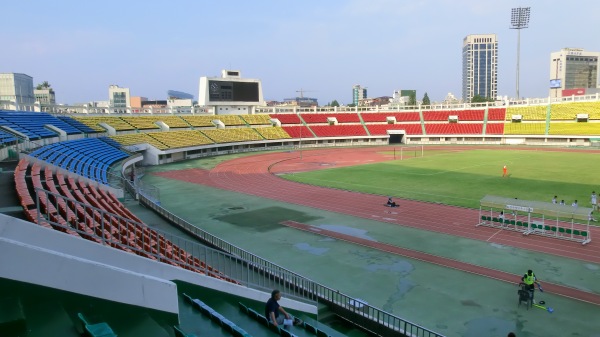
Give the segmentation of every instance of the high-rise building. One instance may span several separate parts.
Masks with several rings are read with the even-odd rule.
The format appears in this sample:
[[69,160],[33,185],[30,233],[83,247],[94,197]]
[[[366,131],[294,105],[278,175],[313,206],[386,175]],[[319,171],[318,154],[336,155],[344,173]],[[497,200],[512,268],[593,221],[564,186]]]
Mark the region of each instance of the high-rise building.
[[9,102],[9,105],[18,110],[33,110],[33,106],[35,102],[33,79],[31,76],[20,73],[0,73],[0,101]]
[[354,106],[358,106],[360,101],[367,98],[367,88],[364,88],[359,85],[354,85],[353,88],[353,98],[352,102]]
[[563,90],[574,89],[592,89],[599,88],[600,84],[598,74],[598,61],[600,57],[600,52],[588,52],[582,49],[576,48],[564,48],[559,51],[551,53],[550,72],[550,97],[563,97]]
[[470,102],[473,97],[477,95],[485,98],[496,98],[497,94],[498,42],[495,34],[479,34],[475,35],[469,35],[464,38],[462,53],[463,58],[462,73],[462,97],[465,102]]

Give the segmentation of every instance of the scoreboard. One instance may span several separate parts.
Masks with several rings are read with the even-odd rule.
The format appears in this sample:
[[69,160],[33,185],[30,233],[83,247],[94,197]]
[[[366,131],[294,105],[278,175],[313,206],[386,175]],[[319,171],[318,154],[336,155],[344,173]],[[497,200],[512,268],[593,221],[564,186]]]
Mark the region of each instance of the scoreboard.
[[244,106],[248,107],[264,105],[264,102],[261,81],[257,79],[251,79],[241,78],[239,71],[223,70],[221,77],[200,77],[199,86],[198,104],[201,106],[212,106],[219,107],[218,111],[229,111],[230,113],[234,110],[245,110],[237,108]]
[[209,94],[209,102],[259,102],[259,82],[239,82],[216,80],[208,80]]

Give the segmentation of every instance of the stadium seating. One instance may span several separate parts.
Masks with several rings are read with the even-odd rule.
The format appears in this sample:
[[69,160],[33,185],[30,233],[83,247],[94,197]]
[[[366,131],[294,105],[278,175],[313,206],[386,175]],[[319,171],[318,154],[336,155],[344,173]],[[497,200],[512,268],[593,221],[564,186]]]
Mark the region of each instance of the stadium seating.
[[13,135],[0,130],[0,145],[10,144],[15,142],[18,139],[13,136]]
[[486,123],[485,134],[488,135],[500,135],[504,134],[504,123],[488,123],[490,122]]
[[544,135],[546,128],[546,123],[509,123],[504,123],[504,135]]
[[85,177],[104,184],[108,184],[108,170],[110,166],[120,160],[127,158],[129,155],[99,138],[85,138],[74,140],[51,144],[37,149],[29,154],[32,156],[57,166]]
[[301,124],[302,122],[297,114],[271,114],[270,117],[274,119],[278,119],[282,125],[287,124]]
[[229,126],[235,126],[246,125],[246,122],[242,119],[240,115],[217,115],[213,116],[213,118],[214,119],[220,120],[224,125]]
[[209,115],[194,115],[190,116],[181,116],[181,118],[189,124],[194,127],[213,127],[215,126],[212,121],[218,118],[215,117],[217,116]]
[[306,126],[282,126],[282,129],[293,138],[313,138],[314,136],[310,129]]
[[513,115],[521,115],[523,121],[537,121],[546,120],[547,112],[547,105],[538,105],[534,106],[527,106],[509,107],[506,111],[506,115],[505,120],[510,121]]
[[81,131],[83,133],[95,133],[103,131],[105,131],[101,128],[97,128],[101,130],[94,129],[84,124],[78,120],[74,119],[69,116],[57,116],[57,118],[70,125]]
[[235,128],[231,129],[211,129],[201,130],[201,132],[215,143],[222,143],[241,142],[262,140],[263,139],[259,133],[255,130],[251,128]]
[[448,121],[450,115],[457,116],[459,121],[483,121],[485,110],[452,110],[450,111],[423,111],[423,117],[424,121]]
[[159,126],[154,123],[158,121],[157,117],[151,116],[122,116],[121,119],[126,122],[132,126],[136,129],[140,130],[144,130],[159,129]]
[[107,130],[99,126],[102,122],[112,127],[117,131],[123,131],[134,130],[135,128],[130,124],[125,121],[120,117],[110,116],[91,116],[81,117],[77,116],[72,118],[80,122],[97,131],[102,132]]
[[355,125],[341,125],[311,125],[310,127],[317,137],[330,137],[353,136],[366,136],[367,134],[363,125],[359,124]]
[[128,146],[147,143],[160,150],[164,150],[170,148],[166,144],[162,143],[155,138],[151,137],[149,133],[136,133],[132,134],[125,134],[108,137],[118,142],[122,146]]
[[387,122],[387,117],[394,117],[397,122],[406,121],[419,121],[421,120],[420,116],[418,112],[361,112],[361,117],[365,123],[380,122]]
[[300,116],[304,122],[308,124],[321,123],[328,123],[328,121],[327,117],[329,117],[329,115],[328,114],[310,113],[301,113]]
[[205,145],[215,143],[199,131],[195,130],[187,130],[185,131],[155,132],[148,135],[158,141],[159,143],[164,144],[169,148],[173,148],[188,147]]
[[69,135],[78,134],[82,133],[80,130],[65,122],[47,113],[18,111],[8,111],[0,110],[0,126],[8,127],[25,135],[32,140],[59,136],[56,132],[45,127],[45,125],[52,125],[64,131]]
[[551,104],[551,120],[575,120],[578,113],[579,114],[588,114],[589,120],[600,119],[600,102],[570,102],[568,103],[561,103]]
[[420,123],[418,124],[366,124],[370,134],[374,136],[379,135],[386,135],[388,130],[405,130],[407,135],[422,135],[422,128]]
[[258,127],[254,129],[264,138],[269,140],[284,139],[293,138],[281,127],[266,127],[258,128]]
[[270,116],[266,114],[256,114],[254,115],[241,115],[240,117],[249,125],[269,125],[271,124],[270,120]]
[[506,108],[488,108],[488,113],[487,120],[490,121],[504,121],[506,116]]
[[304,113],[300,115],[305,122],[310,124],[315,123],[328,123],[328,118],[332,117],[336,119],[338,123],[360,123],[360,117],[355,113],[318,113],[314,114]]
[[[105,243],[113,247],[148,258],[235,283],[237,282],[184,251],[155,231],[145,225],[111,193],[71,177],[67,178],[60,173],[54,174],[48,166],[44,169],[37,163],[31,164],[25,159],[20,159],[14,174],[15,184],[25,215],[31,222],[99,243]],[[38,222],[35,199],[39,200],[42,218]],[[33,188],[47,191],[52,193],[37,193]]]
[[593,135],[600,136],[600,123],[594,122],[565,122],[561,123],[557,122],[550,123],[549,132],[550,135]]
[[425,123],[425,131],[427,135],[450,135],[467,134],[471,135],[475,134],[480,135],[483,131],[483,123]]

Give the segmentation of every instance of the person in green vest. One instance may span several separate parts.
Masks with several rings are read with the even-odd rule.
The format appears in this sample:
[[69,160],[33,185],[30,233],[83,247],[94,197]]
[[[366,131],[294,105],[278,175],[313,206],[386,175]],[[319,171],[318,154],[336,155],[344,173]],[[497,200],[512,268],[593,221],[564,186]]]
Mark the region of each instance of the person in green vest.
[[[527,271],[527,273],[521,278],[522,284],[523,282],[526,286],[527,290],[529,290],[530,291],[532,300],[534,295],[535,285],[536,284],[541,287],[535,275],[531,269]],[[535,301],[532,302],[535,303]]]

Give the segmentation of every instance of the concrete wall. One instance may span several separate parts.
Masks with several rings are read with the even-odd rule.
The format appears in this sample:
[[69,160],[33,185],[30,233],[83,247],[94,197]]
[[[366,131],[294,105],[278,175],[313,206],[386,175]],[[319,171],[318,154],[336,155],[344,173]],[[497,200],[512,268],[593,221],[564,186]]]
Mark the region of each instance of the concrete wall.
[[111,248],[100,245],[4,215],[0,213],[0,277],[11,279],[100,298],[117,302],[140,306],[170,313],[178,314],[177,287],[173,282],[116,266],[97,258],[105,255],[113,256]]
[[[266,302],[270,294],[162,263],[76,237],[8,216],[0,214],[0,277],[19,280],[107,299],[118,302],[132,304],[168,312],[178,313],[176,285],[169,280],[178,280],[228,293],[245,298]],[[287,299],[282,299],[282,306],[309,313],[316,314],[316,306]],[[116,291],[110,284],[118,284],[123,290]]]

